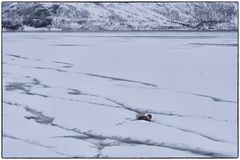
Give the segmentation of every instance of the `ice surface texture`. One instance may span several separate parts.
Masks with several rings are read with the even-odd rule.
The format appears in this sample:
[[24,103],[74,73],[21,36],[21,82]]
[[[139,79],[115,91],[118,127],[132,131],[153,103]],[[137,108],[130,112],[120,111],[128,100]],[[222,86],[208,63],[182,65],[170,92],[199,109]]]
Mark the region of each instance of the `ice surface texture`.
[[[3,33],[3,157],[10,157],[210,157],[237,157],[237,35],[233,32],[186,32],[142,32],[140,33]],[[138,115],[150,113],[153,117],[151,122],[136,120]]]

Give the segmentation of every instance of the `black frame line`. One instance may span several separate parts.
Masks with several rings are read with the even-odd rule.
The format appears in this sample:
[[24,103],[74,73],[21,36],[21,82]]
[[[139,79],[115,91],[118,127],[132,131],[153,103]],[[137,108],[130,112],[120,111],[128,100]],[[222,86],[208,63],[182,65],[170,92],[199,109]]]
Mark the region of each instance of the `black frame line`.
[[[110,1],[76,1],[61,1],[57,0],[59,1],[1,1],[1,10],[4,2],[5,3],[13,3],[17,2],[22,3],[34,3],[32,2],[41,3],[199,3],[203,2],[208,3],[216,3],[220,2],[225,3],[237,3],[238,14],[237,19],[237,31],[233,31],[238,33],[237,34],[237,91],[237,144],[237,156],[235,157],[3,157],[3,33],[7,31],[5,31],[1,30],[1,158],[4,159],[238,159],[239,155],[239,2],[237,1]],[[127,31],[128,32],[163,32],[167,30],[154,31],[136,30],[134,31]],[[63,32],[61,31],[32,31],[37,33],[44,32]],[[168,30],[168,32],[174,31],[181,32],[188,32],[186,29],[186,31],[176,30]],[[1,19],[3,15],[3,10],[2,10],[1,11]],[[26,31],[19,31],[22,32],[30,33],[32,32]],[[209,32],[222,32],[220,31],[206,31]],[[205,31],[197,31],[196,29],[196,32],[207,32]],[[109,32],[119,32],[117,31],[108,31]],[[65,32],[73,32],[71,31],[62,31]],[[127,32],[125,31],[119,31],[120,32]],[[2,24],[3,19],[2,18],[1,24]],[[88,31],[82,31],[85,32],[90,32]],[[80,31],[75,31],[78,32],[82,32]],[[195,31],[191,31],[189,32],[194,32]],[[103,31],[103,32],[107,32],[107,31]],[[15,32],[17,31],[12,31]]]

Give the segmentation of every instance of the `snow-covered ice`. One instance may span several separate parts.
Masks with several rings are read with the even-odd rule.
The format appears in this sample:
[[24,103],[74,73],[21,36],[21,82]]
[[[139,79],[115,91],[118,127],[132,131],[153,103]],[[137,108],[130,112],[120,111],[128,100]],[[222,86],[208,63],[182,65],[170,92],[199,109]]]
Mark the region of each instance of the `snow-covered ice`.
[[[3,33],[3,157],[10,157],[210,157],[237,157],[237,33],[233,32],[105,32],[79,33],[49,33],[23,33]],[[154,119],[150,122],[136,120],[137,115],[151,113]]]

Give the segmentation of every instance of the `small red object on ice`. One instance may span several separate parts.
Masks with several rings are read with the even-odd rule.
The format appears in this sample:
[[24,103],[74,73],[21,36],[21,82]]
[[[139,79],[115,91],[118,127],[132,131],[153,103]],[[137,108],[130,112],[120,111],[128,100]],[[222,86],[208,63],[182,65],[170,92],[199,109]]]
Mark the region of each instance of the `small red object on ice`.
[[138,119],[139,120],[151,121],[152,117],[152,115],[150,114],[146,115],[148,116],[143,115],[139,116]]

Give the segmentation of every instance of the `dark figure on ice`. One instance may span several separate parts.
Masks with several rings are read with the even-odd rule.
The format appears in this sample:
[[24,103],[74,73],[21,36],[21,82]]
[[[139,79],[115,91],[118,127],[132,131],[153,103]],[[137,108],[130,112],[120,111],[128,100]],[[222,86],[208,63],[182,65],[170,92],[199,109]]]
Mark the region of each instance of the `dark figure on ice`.
[[146,115],[148,116],[143,115],[138,117],[138,121],[139,120],[151,121],[152,117],[152,115],[150,114]]

